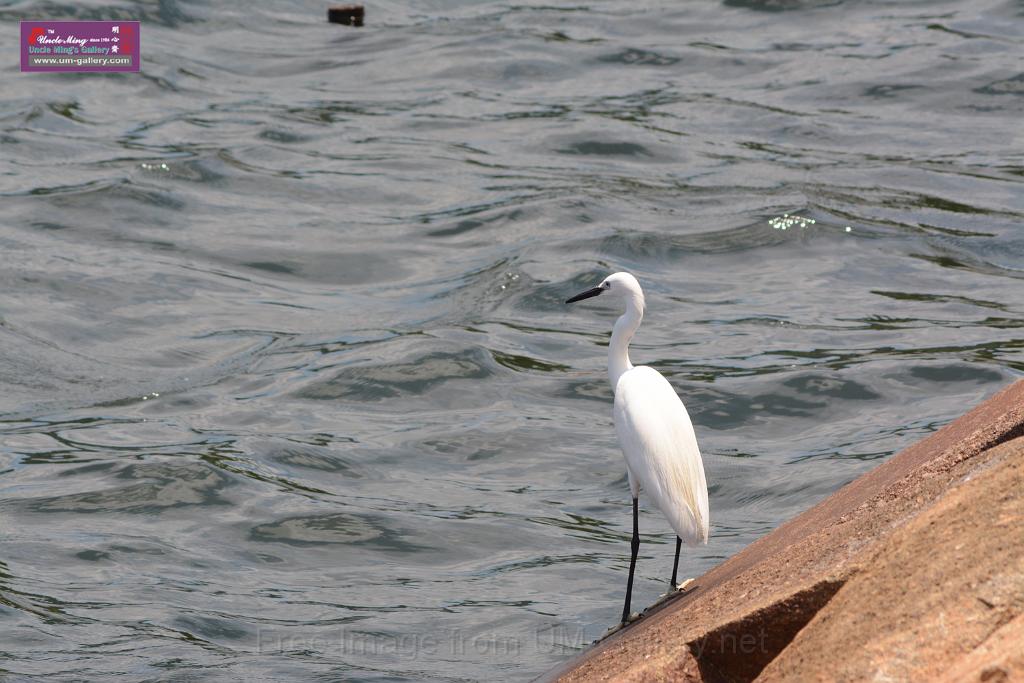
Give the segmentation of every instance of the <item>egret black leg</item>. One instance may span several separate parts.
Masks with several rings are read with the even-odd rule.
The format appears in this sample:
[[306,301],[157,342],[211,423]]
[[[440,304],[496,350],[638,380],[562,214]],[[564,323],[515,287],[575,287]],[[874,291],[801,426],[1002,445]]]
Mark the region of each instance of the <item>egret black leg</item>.
[[675,552],[671,581],[672,590],[675,590],[677,583],[677,572],[681,546],[681,538],[677,536]]
[[633,513],[633,533],[631,543],[631,558],[625,600],[621,622],[624,626],[627,623],[630,613],[631,596],[633,584],[634,572],[639,546],[638,517],[638,498],[634,497],[632,501]]

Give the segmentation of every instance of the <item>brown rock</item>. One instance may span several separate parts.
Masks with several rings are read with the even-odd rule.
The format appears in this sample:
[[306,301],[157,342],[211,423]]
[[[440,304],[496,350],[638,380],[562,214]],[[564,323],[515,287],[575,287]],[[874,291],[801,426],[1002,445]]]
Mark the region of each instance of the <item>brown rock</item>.
[[[954,664],[965,658],[1024,611],[1024,495],[1024,439],[1019,438],[977,456],[978,463],[933,502],[864,551],[846,583],[793,640],[760,674],[759,681],[789,681],[810,672],[833,679],[936,680]],[[1017,642],[1018,654],[1024,649],[1024,639]],[[1016,538],[1006,533],[1016,528]]]
[[962,683],[968,681],[989,681],[993,683],[1024,680],[1024,616],[1018,616],[991,634],[984,642],[969,654],[961,658],[945,675],[938,678],[939,683]]
[[750,546],[700,578],[693,589],[663,605],[548,676],[548,680],[575,681],[928,680],[1023,680],[1022,615],[1024,611],[1024,438],[1024,381],[1014,384],[933,435],[917,443]]

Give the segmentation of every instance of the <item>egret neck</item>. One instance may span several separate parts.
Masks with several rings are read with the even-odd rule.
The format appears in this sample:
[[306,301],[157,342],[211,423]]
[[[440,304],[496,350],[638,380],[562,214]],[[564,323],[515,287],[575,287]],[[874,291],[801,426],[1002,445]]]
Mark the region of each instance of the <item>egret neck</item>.
[[619,380],[623,374],[634,367],[630,361],[628,353],[628,346],[640,325],[642,320],[645,303],[642,292],[631,292],[626,298],[626,312],[618,318],[614,325],[609,348],[608,372],[611,385],[614,392]]

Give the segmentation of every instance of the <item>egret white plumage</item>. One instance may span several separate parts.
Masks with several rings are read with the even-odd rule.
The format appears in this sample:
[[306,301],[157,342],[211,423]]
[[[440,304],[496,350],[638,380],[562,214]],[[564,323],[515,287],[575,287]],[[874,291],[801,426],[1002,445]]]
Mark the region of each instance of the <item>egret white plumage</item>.
[[630,566],[622,619],[624,625],[629,619],[633,579],[639,544],[638,521],[638,493],[641,486],[665,516],[677,536],[671,583],[675,590],[680,548],[683,541],[690,545],[707,542],[709,531],[709,509],[707,485],[702,461],[692,423],[683,404],[667,380],[653,368],[642,366],[634,367],[629,359],[628,346],[641,323],[645,306],[644,294],[636,278],[628,272],[618,272],[607,277],[597,286],[569,298],[565,303],[572,303],[607,293],[624,299],[626,311],[615,322],[609,346],[608,367],[609,378],[614,394],[614,424],[626,462],[633,507],[633,529]]

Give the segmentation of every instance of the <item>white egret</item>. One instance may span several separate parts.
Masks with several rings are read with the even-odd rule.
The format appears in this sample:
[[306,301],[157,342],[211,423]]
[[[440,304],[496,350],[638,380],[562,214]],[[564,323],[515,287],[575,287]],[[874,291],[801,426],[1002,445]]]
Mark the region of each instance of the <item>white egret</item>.
[[626,272],[618,272],[607,277],[598,286],[569,298],[565,303],[572,303],[607,293],[624,299],[626,310],[615,322],[609,346],[608,367],[609,378],[614,394],[614,424],[626,462],[633,507],[633,528],[630,566],[622,619],[623,625],[629,620],[632,586],[639,544],[638,521],[638,493],[641,486],[668,520],[677,537],[671,584],[675,591],[680,548],[683,541],[690,545],[707,542],[709,531],[709,505],[705,473],[693,427],[685,407],[667,380],[653,368],[644,366],[634,367],[629,359],[628,345],[641,324],[645,305],[642,289],[634,276]]

